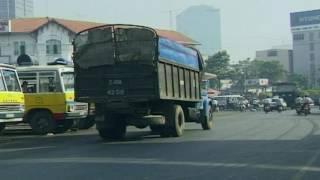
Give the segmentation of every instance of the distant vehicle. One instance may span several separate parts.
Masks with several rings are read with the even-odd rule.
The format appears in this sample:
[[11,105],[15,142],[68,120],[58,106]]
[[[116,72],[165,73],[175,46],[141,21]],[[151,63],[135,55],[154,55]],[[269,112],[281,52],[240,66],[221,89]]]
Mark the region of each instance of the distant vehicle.
[[77,34],[74,41],[75,84],[76,100],[81,102],[94,103],[96,108],[96,126],[100,136],[104,139],[121,139],[125,137],[126,131],[126,127],[130,125],[140,128],[145,128],[149,126],[154,132],[159,132],[163,136],[171,136],[178,137],[183,135],[185,126],[185,122],[193,122],[200,123],[203,129],[207,130],[212,128],[212,117],[210,104],[207,98],[207,81],[201,81],[204,75],[202,55],[196,49],[188,47],[169,39],[162,37],[153,29],[148,27],[132,25],[107,25],[85,30]]
[[284,100],[287,104],[287,106],[293,109],[295,108],[295,100],[298,94],[298,89],[295,83],[284,82],[282,83],[274,83],[272,89],[272,94],[274,97],[276,96],[280,98],[283,98]]
[[[224,95],[220,96],[216,96],[212,98],[218,101],[218,104],[219,108],[223,110],[224,109],[230,109],[235,110],[239,108],[239,104],[240,100],[244,100],[244,97],[240,95]],[[245,101],[245,103],[247,106],[249,102],[247,101]]]
[[15,67],[9,65],[1,64],[0,65],[0,132],[4,130],[7,124],[16,123],[22,122],[25,109],[24,104],[24,96],[22,92],[20,84]]
[[80,119],[86,119],[88,115],[88,103],[74,102],[74,71],[73,67],[70,67],[58,65],[52,65],[50,66],[34,66],[18,67],[17,69],[22,86],[23,91],[25,94],[25,103],[26,109],[24,117],[24,121],[31,125],[33,131],[38,134],[45,134],[50,133],[63,132],[69,129],[74,125],[74,121]]
[[272,98],[272,101],[270,105],[271,111],[276,110],[280,112],[285,110],[287,109],[287,105],[285,101],[284,100],[284,99],[276,97],[277,98]]

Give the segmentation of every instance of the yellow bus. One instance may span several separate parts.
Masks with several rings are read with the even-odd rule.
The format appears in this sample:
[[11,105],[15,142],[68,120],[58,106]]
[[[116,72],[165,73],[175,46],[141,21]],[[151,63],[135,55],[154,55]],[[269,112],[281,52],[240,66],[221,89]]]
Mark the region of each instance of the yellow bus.
[[0,132],[5,129],[6,124],[11,123],[16,123],[21,122],[23,121],[24,109],[24,96],[21,90],[20,82],[19,81],[15,67],[9,65],[1,64],[0,65]]
[[69,129],[73,126],[75,120],[87,118],[88,112],[88,103],[74,102],[74,71],[72,67],[57,65],[53,65],[49,66],[32,66],[18,67],[17,69],[22,88],[25,95],[25,112],[24,121],[30,124],[34,132],[38,134],[45,134],[50,133],[63,132]]

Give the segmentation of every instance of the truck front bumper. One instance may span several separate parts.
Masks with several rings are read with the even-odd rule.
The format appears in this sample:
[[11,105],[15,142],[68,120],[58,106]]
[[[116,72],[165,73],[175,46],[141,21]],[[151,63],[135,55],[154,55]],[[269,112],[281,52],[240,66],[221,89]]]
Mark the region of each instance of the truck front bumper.
[[88,115],[88,111],[74,111],[76,112],[71,112],[65,113],[65,119],[79,119],[86,118]]
[[22,112],[1,112],[0,115],[0,123],[4,123],[19,122],[23,121],[23,119],[24,113]]

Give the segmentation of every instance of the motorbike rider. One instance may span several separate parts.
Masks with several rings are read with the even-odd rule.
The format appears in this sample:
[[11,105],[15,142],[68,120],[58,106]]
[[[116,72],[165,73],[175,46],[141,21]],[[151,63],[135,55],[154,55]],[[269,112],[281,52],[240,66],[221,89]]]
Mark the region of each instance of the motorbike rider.
[[305,95],[303,99],[303,107],[301,108],[306,108],[304,107],[309,106],[310,108],[310,106],[313,102],[313,100],[307,95]]
[[304,104],[304,100],[299,94],[295,100],[295,103],[296,107],[300,107],[302,110],[302,105]]
[[272,97],[271,99],[270,96],[267,96],[267,98],[263,100],[264,109],[265,109],[268,107],[269,109],[272,101]]

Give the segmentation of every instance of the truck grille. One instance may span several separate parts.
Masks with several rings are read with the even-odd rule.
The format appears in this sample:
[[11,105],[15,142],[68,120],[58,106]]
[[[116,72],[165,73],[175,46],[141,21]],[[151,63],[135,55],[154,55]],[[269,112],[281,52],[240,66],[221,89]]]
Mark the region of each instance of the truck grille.
[[86,104],[76,104],[75,107],[76,112],[77,111],[81,111],[86,110],[87,112],[88,108],[88,105]]
[[20,111],[20,109],[21,109],[19,105],[0,105],[0,111],[2,112],[7,111],[11,111],[9,112],[13,111],[12,112],[16,111]]

